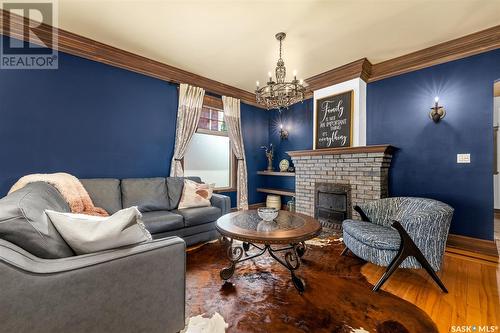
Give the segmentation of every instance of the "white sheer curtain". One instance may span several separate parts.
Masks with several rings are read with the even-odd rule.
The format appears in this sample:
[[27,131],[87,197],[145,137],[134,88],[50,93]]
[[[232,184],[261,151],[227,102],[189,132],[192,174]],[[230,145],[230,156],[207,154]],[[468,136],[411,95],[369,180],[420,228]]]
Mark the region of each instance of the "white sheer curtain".
[[197,128],[201,113],[203,104],[203,100],[205,92],[204,89],[188,85],[189,84],[181,84],[179,91],[179,101],[177,119],[174,155],[171,164],[170,177],[182,177],[184,173],[181,161],[185,154],[188,146]]
[[222,96],[224,112],[224,118],[227,125],[229,138],[232,144],[232,149],[238,161],[237,172],[237,209],[248,210],[248,194],[247,173],[247,169],[245,157],[245,153],[242,134],[241,127],[240,100],[230,97]]

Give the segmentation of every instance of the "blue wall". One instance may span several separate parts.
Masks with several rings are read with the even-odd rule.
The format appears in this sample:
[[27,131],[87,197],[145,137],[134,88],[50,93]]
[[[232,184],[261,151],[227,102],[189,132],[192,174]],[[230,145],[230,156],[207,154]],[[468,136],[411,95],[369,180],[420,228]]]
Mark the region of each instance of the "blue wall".
[[[500,77],[500,50],[497,50],[375,82],[368,85],[367,106],[367,144],[380,144],[389,143],[399,148],[393,161],[393,166],[390,176],[390,192],[392,196],[407,195],[429,197],[444,201],[455,208],[455,213],[451,228],[452,233],[493,240],[493,82]],[[440,97],[440,102],[447,111],[446,117],[438,124],[433,123],[428,116],[429,109],[433,104],[433,99],[436,95]],[[471,153],[471,164],[456,164],[456,153]]]
[[267,110],[261,109],[250,105],[242,104],[241,107],[242,128],[247,162],[249,197],[249,204],[265,202],[265,194],[256,192],[257,187],[263,187],[265,181],[262,177],[257,175],[257,170],[263,170],[266,168],[267,162],[264,152],[260,148],[261,146],[266,144],[269,140],[268,124],[269,120],[269,114]]
[[[270,140],[275,148],[275,160],[274,158],[275,167],[278,168],[279,160],[290,157],[286,153],[287,151],[312,149],[313,143],[313,99],[311,98],[300,103],[294,104],[288,109],[282,111],[281,114],[277,111],[271,111],[270,115],[269,132]],[[289,138],[285,140],[280,140],[279,133],[280,129],[279,125],[281,121],[285,129],[289,131]]]
[[[301,103],[295,104],[280,113],[276,110],[270,111],[269,124],[269,141],[274,145],[274,155],[273,166],[275,170],[279,170],[279,162],[283,159],[287,159],[291,162],[290,158],[286,152],[294,150],[301,150],[312,149],[313,141],[313,99],[308,99]],[[261,176],[265,183],[265,187],[295,190],[295,177]],[[283,123],[283,128],[289,131],[289,138],[284,140],[280,140],[280,123]],[[292,199],[291,197],[282,197],[283,204]]]
[[146,177],[168,174],[174,143],[177,103],[177,90],[175,85],[107,65],[60,53],[58,70],[0,70],[0,150],[3,156],[0,166],[0,195],[4,195],[10,187],[20,176],[31,173],[65,171],[82,178],[93,177]]
[[[368,84],[367,107],[367,144],[390,144],[399,148],[393,159],[390,175],[390,196],[420,196],[434,198],[445,202],[456,208],[451,228],[451,233],[493,240],[493,123],[493,82],[500,77],[500,49]],[[280,143],[277,125],[271,124],[278,121],[278,113],[273,113],[270,122],[270,138],[277,146],[276,168],[279,159],[286,157],[285,152],[291,150],[312,149],[313,117],[312,99],[302,104],[298,104],[283,113],[284,121],[292,124],[289,139]],[[440,104],[444,105],[448,113],[443,121],[435,125],[429,118],[428,113],[436,95],[440,96]],[[471,153],[471,164],[456,164],[456,153]],[[268,182],[274,187],[290,188],[290,181],[276,177]]]
[[[0,197],[6,194],[10,187],[19,177],[30,173],[69,172],[81,178],[96,177],[113,177],[118,178],[164,176],[169,174],[171,157],[173,153],[178,97],[177,86],[157,79],[59,52],[59,70],[0,70],[0,149],[2,156],[0,167]],[[265,158],[257,154],[259,146],[268,141],[267,132],[268,114],[264,110],[242,104],[242,125],[248,160],[250,195],[250,203],[261,202],[263,197],[254,193],[259,181],[255,175],[257,169],[264,169]]]

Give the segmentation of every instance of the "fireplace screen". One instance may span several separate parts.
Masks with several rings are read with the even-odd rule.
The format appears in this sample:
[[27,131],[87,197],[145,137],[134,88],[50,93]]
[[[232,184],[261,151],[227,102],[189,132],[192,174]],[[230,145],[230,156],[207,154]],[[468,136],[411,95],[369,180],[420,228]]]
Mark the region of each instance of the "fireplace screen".
[[321,183],[316,185],[315,196],[315,218],[319,220],[322,225],[340,230],[342,221],[351,217],[350,190],[349,186],[342,184]]

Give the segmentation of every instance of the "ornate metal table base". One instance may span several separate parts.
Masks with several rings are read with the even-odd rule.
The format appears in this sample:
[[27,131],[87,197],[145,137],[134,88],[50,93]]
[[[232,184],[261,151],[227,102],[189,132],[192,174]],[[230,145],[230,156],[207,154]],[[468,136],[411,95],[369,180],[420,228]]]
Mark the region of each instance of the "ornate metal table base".
[[[306,253],[306,246],[304,242],[302,242],[279,248],[274,248],[269,244],[265,244],[261,246],[246,242],[242,242],[241,244],[234,244],[232,240],[222,236],[221,241],[227,248],[227,255],[230,262],[230,266],[223,268],[220,272],[220,277],[224,280],[231,278],[235,270],[236,264],[250,259],[258,257],[268,252],[270,256],[290,271],[292,281],[295,287],[300,293],[304,292],[305,288],[303,281],[295,275],[295,271],[300,267],[301,261],[301,257]],[[249,255],[247,252],[251,246],[259,250],[259,252],[254,254]],[[276,253],[286,251],[282,259]]]

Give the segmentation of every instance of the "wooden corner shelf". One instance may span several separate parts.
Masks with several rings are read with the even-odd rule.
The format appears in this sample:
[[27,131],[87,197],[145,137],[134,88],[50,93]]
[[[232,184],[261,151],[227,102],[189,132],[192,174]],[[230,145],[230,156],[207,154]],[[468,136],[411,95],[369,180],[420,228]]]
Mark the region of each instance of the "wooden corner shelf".
[[287,196],[295,196],[295,192],[291,190],[280,189],[270,188],[257,188],[257,192],[259,192],[271,194]]
[[295,172],[289,172],[271,171],[257,171],[257,174],[260,175],[277,176],[282,176],[293,177],[295,176]]

